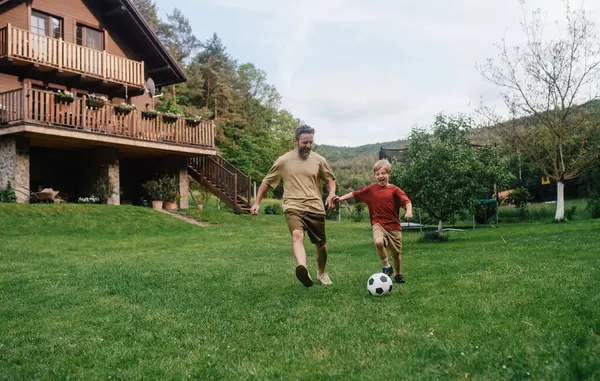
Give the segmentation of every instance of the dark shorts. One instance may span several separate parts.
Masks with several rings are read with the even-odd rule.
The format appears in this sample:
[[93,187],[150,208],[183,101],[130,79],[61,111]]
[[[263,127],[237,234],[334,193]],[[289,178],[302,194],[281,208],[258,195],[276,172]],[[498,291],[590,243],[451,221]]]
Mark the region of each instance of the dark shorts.
[[325,223],[325,215],[291,209],[289,209],[284,212],[290,234],[295,230],[301,230],[307,232],[310,239],[313,244],[322,245],[326,244]]

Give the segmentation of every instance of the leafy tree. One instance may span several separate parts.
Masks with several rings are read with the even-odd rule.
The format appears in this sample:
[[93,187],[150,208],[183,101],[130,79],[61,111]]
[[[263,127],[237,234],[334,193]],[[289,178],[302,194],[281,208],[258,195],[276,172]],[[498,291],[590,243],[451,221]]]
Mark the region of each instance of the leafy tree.
[[159,18],[158,13],[157,7],[153,0],[133,0],[133,3],[136,8],[144,18],[149,25],[152,30],[157,31],[162,23]]
[[543,175],[550,177],[557,183],[557,199],[555,219],[560,221],[564,220],[564,185],[566,180],[577,178],[583,171],[598,163],[600,150],[595,137],[598,133],[597,122],[600,112],[600,105],[596,102],[600,77],[600,40],[592,22],[588,18],[584,9],[573,10],[567,1],[565,7],[566,24],[558,38],[546,40],[543,35],[544,24],[539,10],[534,12],[532,18],[523,22],[523,30],[527,38],[526,46],[509,49],[504,41],[498,46],[499,52],[497,59],[490,59],[480,69],[482,76],[501,89],[500,94],[510,114],[511,120],[503,121],[488,109],[482,108],[480,113],[489,118],[509,148],[529,159]]
[[395,163],[391,182],[403,188],[414,203],[423,205],[431,216],[438,220],[438,233],[442,232],[444,222],[451,222],[456,214],[470,208],[476,198],[490,197],[493,192],[494,184],[501,186],[508,184],[511,178],[507,161],[495,146],[485,146],[478,149],[472,146],[469,139],[471,132],[472,120],[462,117],[453,117],[440,114],[436,118],[431,131],[421,128],[412,129],[408,143],[409,160],[405,163]]
[[194,35],[189,21],[179,9],[175,8],[172,13],[167,15],[167,22],[160,24],[158,29],[162,41],[168,49],[173,58],[181,65],[194,54],[196,50],[200,48],[201,44],[199,40]]

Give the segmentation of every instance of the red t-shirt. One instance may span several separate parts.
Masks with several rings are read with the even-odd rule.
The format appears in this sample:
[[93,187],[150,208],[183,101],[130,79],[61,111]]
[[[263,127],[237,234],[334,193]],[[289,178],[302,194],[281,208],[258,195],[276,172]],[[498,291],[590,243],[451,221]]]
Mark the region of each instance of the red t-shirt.
[[356,202],[363,202],[367,204],[369,210],[371,223],[373,225],[377,223],[388,230],[401,230],[399,215],[399,208],[405,208],[406,204],[411,202],[404,191],[394,185],[390,184],[384,187],[377,184],[371,184],[357,191],[352,192],[354,198]]

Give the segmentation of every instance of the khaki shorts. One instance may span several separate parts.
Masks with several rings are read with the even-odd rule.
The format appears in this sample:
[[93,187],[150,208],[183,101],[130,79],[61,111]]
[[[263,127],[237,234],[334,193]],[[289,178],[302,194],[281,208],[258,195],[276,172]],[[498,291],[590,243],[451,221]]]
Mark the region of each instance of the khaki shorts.
[[387,230],[379,224],[374,224],[372,227],[374,241],[378,238],[382,238],[384,241],[384,245],[390,250],[392,255],[401,254],[402,252],[402,236],[400,230]]
[[291,234],[295,230],[301,230],[307,232],[310,239],[313,244],[323,245],[326,243],[325,224],[325,215],[291,209],[287,209],[284,214],[285,215],[289,231]]

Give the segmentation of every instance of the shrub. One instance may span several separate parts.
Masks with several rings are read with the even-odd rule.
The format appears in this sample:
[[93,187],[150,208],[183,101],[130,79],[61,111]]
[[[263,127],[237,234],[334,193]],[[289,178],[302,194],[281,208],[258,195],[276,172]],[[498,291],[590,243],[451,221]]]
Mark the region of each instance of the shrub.
[[283,213],[283,209],[281,205],[279,204],[269,204],[265,206],[264,211],[265,214],[277,215],[281,215]]
[[351,215],[350,217],[353,222],[362,222],[364,219],[364,210],[365,204],[363,203],[357,203],[353,205]]
[[15,191],[12,187],[11,183],[9,182],[8,181],[7,187],[3,189],[0,189],[0,202],[5,203],[15,203],[16,201],[16,195]]
[[591,213],[591,217],[595,219],[596,218],[600,218],[600,194],[595,192],[590,194],[590,198],[589,199],[588,197],[586,210],[589,210]]
[[527,203],[530,201],[532,197],[527,189],[523,187],[517,187],[508,197],[509,201],[515,205],[519,210],[519,215],[521,220],[527,219],[528,215],[528,207]]

